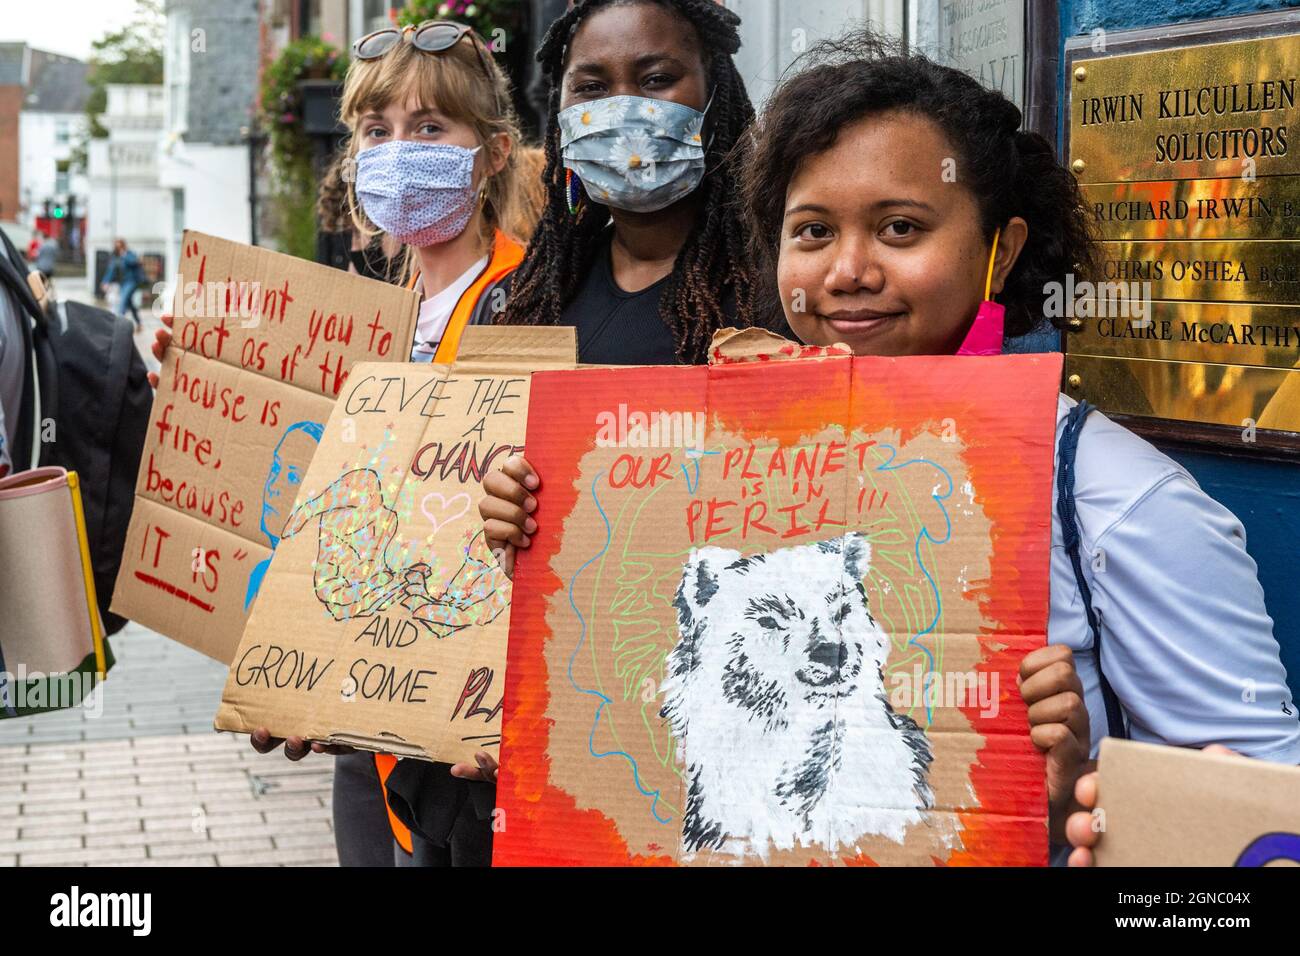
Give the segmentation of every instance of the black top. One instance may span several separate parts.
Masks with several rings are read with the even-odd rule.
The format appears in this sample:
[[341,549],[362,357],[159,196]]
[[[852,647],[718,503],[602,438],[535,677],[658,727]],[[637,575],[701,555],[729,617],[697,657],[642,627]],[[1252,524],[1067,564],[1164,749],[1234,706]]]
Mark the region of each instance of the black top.
[[661,298],[668,276],[637,292],[626,292],[616,284],[612,271],[610,241],[602,241],[590,269],[563,313],[562,324],[576,326],[579,361],[589,364],[632,365],[672,365],[679,364],[672,332],[659,313]]
[[[561,324],[576,326],[580,362],[590,364],[629,365],[679,365],[672,331],[658,314],[667,276],[638,292],[628,293],[617,286],[612,273],[610,254],[611,233],[601,244],[592,265],[571,302],[564,308]],[[490,830],[496,785],[450,777],[449,764],[401,759],[386,781],[390,808],[405,825],[441,847],[446,845],[452,829],[466,806],[481,827]],[[513,273],[483,291],[471,315],[470,324],[491,324],[496,317],[490,304],[501,299],[493,294],[499,287],[508,297]],[[723,300],[724,324],[734,324],[736,310],[734,290],[728,290]],[[792,337],[784,327],[781,334]]]
[[[576,327],[579,362],[587,364],[620,365],[679,365],[672,331],[660,315],[661,298],[669,275],[638,292],[627,292],[618,286],[612,274],[610,246],[613,232],[607,232],[608,238],[601,242],[591,267],[562,314],[560,324]],[[495,293],[501,289],[508,298],[513,278],[513,272],[485,290],[471,314],[470,325],[493,324],[502,298]],[[736,324],[736,297],[733,289],[727,289],[722,300],[723,327]],[[794,337],[782,320],[775,331],[787,338]]]

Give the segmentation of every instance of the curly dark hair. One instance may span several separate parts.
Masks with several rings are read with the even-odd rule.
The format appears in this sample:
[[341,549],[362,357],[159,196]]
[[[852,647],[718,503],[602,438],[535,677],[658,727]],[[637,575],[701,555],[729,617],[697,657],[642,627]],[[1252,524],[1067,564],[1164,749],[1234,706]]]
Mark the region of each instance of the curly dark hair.
[[316,212],[322,231],[338,233],[351,232],[354,226],[348,203],[349,184],[344,175],[344,170],[350,162],[346,148],[337,150],[320,180],[317,196]]
[[901,111],[929,118],[938,125],[953,148],[958,180],[970,190],[979,206],[981,231],[987,240],[1012,217],[1022,217],[1028,225],[1028,237],[998,299],[1006,308],[1006,336],[1024,335],[1040,322],[1048,282],[1060,282],[1072,271],[1080,280],[1096,275],[1097,251],[1090,219],[1074,176],[1057,161],[1052,145],[1040,134],[1021,129],[1021,111],[1001,93],[987,89],[970,76],[870,31],[856,31],[840,38],[821,41],[800,58],[772,95],[756,125],[742,186],[754,255],[764,285],[764,307],[775,312],[781,309],[774,282],[787,188],[804,158],[831,149],[842,129],[866,117],[890,111]]
[[[711,336],[726,322],[740,326],[753,325],[757,289],[736,189],[740,175],[740,152],[733,149],[753,119],[753,109],[731,55],[739,49],[738,16],[712,0],[579,0],[549,30],[536,56],[550,85],[548,124],[544,141],[546,204],[526,256],[513,277],[508,306],[497,321],[511,324],[560,325],[564,307],[571,301],[593,261],[610,215],[607,207],[584,199],[575,214],[569,211],[557,118],[561,100],[561,81],[566,50],[579,25],[595,11],[626,3],[659,3],[691,23],[700,37],[712,98],[705,176],[697,191],[702,204],[694,226],[678,254],[660,300],[660,315],[673,334],[679,361],[695,364],[706,361]],[[724,317],[723,302],[728,293],[736,298],[735,322]]]

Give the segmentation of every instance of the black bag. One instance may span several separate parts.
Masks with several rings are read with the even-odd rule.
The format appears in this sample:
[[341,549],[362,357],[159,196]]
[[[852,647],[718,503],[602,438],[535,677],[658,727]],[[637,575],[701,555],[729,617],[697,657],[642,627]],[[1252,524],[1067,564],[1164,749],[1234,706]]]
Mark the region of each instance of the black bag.
[[[18,321],[27,341],[27,366],[22,411],[13,451],[15,470],[42,465],[58,465],[78,472],[98,603],[107,635],[124,627],[125,619],[108,611],[121,562],[134,500],[134,490],[147,432],[153,397],[145,365],[133,341],[134,324],[107,311],[71,301],[42,311],[26,283],[26,266],[5,236],[5,255],[0,257],[0,279],[13,293],[33,322]],[[41,440],[36,461],[31,460],[32,439],[45,436],[47,420],[53,420],[52,440]]]

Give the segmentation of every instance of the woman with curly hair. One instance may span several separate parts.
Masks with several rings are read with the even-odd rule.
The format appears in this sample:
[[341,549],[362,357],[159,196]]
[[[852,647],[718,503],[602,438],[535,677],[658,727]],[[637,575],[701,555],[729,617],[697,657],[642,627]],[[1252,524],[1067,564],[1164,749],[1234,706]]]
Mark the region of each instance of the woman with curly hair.
[[[1043,320],[1045,302],[1073,274],[1081,280],[1094,277],[1095,245],[1078,186],[1042,136],[1022,129],[1019,108],[965,74],[869,34],[821,44],[773,93],[757,123],[744,171],[743,194],[762,303],[809,345],[847,344],[855,355],[993,354]],[[1149,742],[1200,748],[1224,744],[1247,756],[1300,764],[1300,725],[1242,526],[1235,516],[1203,492],[1185,469],[1134,434],[1062,394],[1057,409],[1048,645],[1027,654],[1019,672],[1033,743],[1045,753],[1051,832],[1061,862],[1073,841],[1072,863],[1086,863],[1099,836],[1074,804],[1095,801],[1095,779],[1082,776],[1107,733]],[[539,476],[519,457],[485,479],[480,509],[491,546],[509,557],[535,533]]]

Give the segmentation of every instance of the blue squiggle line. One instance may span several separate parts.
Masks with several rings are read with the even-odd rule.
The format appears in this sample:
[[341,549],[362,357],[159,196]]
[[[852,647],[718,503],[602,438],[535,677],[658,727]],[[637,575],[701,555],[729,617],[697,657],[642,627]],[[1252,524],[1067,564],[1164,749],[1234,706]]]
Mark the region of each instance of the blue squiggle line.
[[713,450],[707,451],[701,450],[690,456],[694,469],[694,482],[692,482],[690,474],[687,470],[685,462],[679,465],[684,476],[687,486],[687,490],[689,494],[694,494],[700,482],[700,468],[699,459],[704,456],[715,455],[721,454],[719,450]]
[[932,492],[931,496],[938,506],[946,521],[946,532],[940,540],[930,535],[928,528],[924,524],[915,538],[914,555],[932,589],[936,603],[936,610],[932,621],[908,641],[908,645],[917,647],[924,653],[929,662],[923,696],[926,702],[927,722],[933,722],[933,704],[929,690],[929,684],[934,675],[935,662],[932,652],[924,646],[917,643],[918,639],[931,632],[937,627],[942,609],[942,596],[937,583],[922,559],[920,549],[922,538],[926,538],[934,544],[943,544],[950,540],[952,529],[951,519],[943,503],[953,493],[953,481],[947,470],[937,463],[923,458],[917,458],[894,464],[897,451],[893,446],[882,443],[877,446],[889,452],[888,460],[878,465],[876,471],[892,471],[914,464],[926,464],[935,468],[947,481],[947,490],[942,494]]
[[602,471],[593,478],[591,493],[605,528],[605,541],[599,551],[575,571],[569,583],[568,590],[569,603],[579,620],[580,634],[568,664],[568,678],[572,686],[580,693],[596,697],[600,702],[596,708],[588,743],[589,751],[593,757],[622,756],[631,764],[635,785],[640,793],[653,798],[650,809],[651,814],[656,821],[662,824],[671,823],[671,818],[661,817],[656,809],[660,798],[660,790],[647,790],[640,780],[638,762],[626,751],[595,752],[594,739],[599,725],[604,706],[613,701],[598,690],[585,688],[578,685],[573,675],[573,665],[585,639],[587,626],[585,620],[574,599],[574,587],[580,574],[605,554],[611,542],[611,525],[596,492],[596,484],[606,472]]

